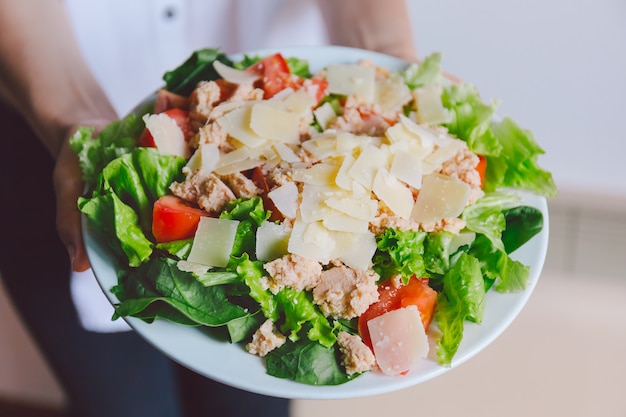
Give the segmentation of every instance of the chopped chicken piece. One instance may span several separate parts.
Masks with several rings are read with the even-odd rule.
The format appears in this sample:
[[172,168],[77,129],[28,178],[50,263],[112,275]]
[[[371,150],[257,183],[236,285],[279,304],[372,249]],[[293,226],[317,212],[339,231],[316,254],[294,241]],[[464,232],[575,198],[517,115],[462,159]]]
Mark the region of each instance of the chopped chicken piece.
[[288,287],[299,291],[312,289],[318,283],[322,270],[321,265],[316,261],[294,254],[289,254],[265,264],[264,267],[270,276],[267,283],[269,288],[272,293],[276,294],[283,288]]
[[187,201],[194,203],[212,215],[219,215],[229,201],[234,200],[236,197],[230,188],[215,175],[211,173],[207,174],[199,170],[190,173],[184,181],[180,183],[175,182],[169,187],[173,194]]
[[320,306],[320,308],[325,315],[330,315],[339,318],[351,319],[360,315],[373,303],[378,300],[379,295],[376,283],[380,276],[373,271],[356,271],[350,268],[343,266],[331,268],[323,272],[316,286],[313,290],[313,294],[314,302]]
[[263,357],[273,350],[283,345],[286,341],[286,337],[275,330],[273,322],[268,318],[254,334],[251,342],[246,345],[247,352]]
[[220,179],[227,185],[237,198],[247,197],[248,198],[256,196],[261,194],[262,190],[256,186],[254,182],[238,171],[237,173],[219,176]]
[[362,339],[358,336],[342,331],[337,335],[337,340],[342,356],[342,364],[345,368],[348,375],[352,375],[356,373],[361,373],[369,371],[375,366],[376,362],[374,355],[368,346],[363,343]]

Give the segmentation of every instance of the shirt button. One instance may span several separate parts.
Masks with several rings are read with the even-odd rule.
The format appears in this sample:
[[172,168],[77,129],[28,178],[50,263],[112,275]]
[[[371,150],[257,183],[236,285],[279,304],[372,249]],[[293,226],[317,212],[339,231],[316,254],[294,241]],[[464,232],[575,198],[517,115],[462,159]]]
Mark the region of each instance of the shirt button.
[[177,13],[175,8],[173,6],[169,6],[165,8],[163,14],[165,19],[169,20],[175,18]]

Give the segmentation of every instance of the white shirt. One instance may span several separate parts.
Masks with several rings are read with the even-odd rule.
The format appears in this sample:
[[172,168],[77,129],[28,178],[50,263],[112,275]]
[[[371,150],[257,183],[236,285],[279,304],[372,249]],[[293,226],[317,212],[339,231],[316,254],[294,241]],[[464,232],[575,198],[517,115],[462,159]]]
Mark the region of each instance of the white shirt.
[[[267,47],[317,45],[327,43],[327,37],[320,13],[314,0],[64,0],[81,49],[90,67],[119,115],[125,115],[144,98],[163,85],[163,73],[179,65],[197,49],[218,47],[225,53],[245,52]],[[73,273],[71,279],[71,293],[82,324],[87,330],[102,332],[128,330],[124,320],[111,321],[113,310],[90,270],[84,273]]]
[[326,43],[326,32],[315,0],[65,0],[81,48],[97,78],[109,96],[116,110],[122,115],[126,113],[141,99],[161,86],[163,73],[182,63],[194,50],[210,47],[218,47],[226,53],[244,52],[264,47],[313,45]]

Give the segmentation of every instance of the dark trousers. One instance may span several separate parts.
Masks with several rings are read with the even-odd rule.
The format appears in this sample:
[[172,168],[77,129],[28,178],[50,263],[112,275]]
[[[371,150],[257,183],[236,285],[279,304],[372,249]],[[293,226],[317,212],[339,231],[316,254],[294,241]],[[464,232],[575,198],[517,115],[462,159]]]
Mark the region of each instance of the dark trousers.
[[279,417],[288,415],[288,401],[249,393],[214,382],[174,363],[155,349],[133,332],[102,334],[85,331],[80,325],[70,297],[69,281],[70,269],[67,253],[57,235],[55,227],[55,202],[51,177],[53,160],[18,114],[0,105],[0,242],[0,273],[9,296],[47,362],[61,384],[68,398],[71,416],[82,417],[125,417],[266,416]]

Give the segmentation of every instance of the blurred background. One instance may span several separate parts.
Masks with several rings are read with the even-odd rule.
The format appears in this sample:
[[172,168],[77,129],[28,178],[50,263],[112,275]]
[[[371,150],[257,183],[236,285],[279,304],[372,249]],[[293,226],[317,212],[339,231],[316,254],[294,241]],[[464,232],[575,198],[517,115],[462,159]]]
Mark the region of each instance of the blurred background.
[[[550,202],[550,241],[546,265],[538,285],[525,310],[495,343],[466,363],[439,378],[399,392],[363,399],[332,401],[295,401],[293,407],[293,416],[344,415],[377,416],[409,411],[429,416],[475,415],[486,416],[626,416],[626,362],[622,356],[626,349],[626,269],[622,258],[626,245],[626,156],[626,1],[622,0],[498,0],[409,0],[420,56],[441,50],[445,70],[477,85],[485,99],[502,99],[499,114],[513,116],[521,125],[533,131],[546,153],[539,163],[553,173],[561,194]],[[63,406],[64,396],[11,307],[0,284],[0,416],[17,416],[3,409],[2,403],[22,403],[50,410],[49,416]]]

